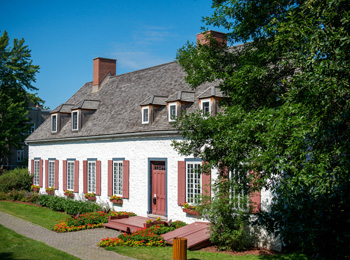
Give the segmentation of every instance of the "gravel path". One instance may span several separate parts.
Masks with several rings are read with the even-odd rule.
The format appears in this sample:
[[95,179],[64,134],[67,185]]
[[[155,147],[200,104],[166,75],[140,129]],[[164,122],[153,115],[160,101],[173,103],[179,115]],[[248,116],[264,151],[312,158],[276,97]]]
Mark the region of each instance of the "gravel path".
[[109,229],[100,228],[88,230],[84,230],[76,232],[58,233],[51,231],[39,226],[13,216],[3,212],[0,212],[0,224],[16,232],[17,233],[42,242],[57,249],[61,250],[84,260],[107,259],[132,259],[132,258],[120,255],[114,252],[108,251],[97,246],[97,245],[102,238],[119,236],[117,235],[121,234],[117,231]]

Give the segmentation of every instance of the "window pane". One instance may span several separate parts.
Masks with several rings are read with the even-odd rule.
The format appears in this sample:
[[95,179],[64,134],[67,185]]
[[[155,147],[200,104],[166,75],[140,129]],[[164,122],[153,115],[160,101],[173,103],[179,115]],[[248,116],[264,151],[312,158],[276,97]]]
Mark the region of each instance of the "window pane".
[[69,190],[73,190],[74,188],[74,163],[73,161],[69,161],[68,163],[67,161],[67,189]]
[[34,163],[34,185],[39,185],[39,160],[35,160]]
[[144,109],[143,112],[143,120],[144,122],[148,122],[149,121],[148,118],[148,109]]
[[73,123],[73,130],[77,130],[78,128],[78,112],[73,112],[72,125]]
[[94,162],[89,162],[88,165],[88,192],[91,193],[96,191],[96,163]]
[[176,105],[171,105],[170,108],[170,119],[172,119],[176,118]]
[[57,116],[55,115],[53,115],[52,118],[52,131],[55,132],[57,131],[57,119],[56,121]]
[[202,107],[203,113],[204,115],[210,112],[210,102],[202,102]]
[[49,187],[50,187],[54,186],[55,172],[55,162],[53,161],[49,161],[49,178],[48,183]]
[[200,182],[201,178],[200,169],[200,163],[187,163],[187,171],[186,169],[187,175],[187,197],[186,202],[190,203],[195,203],[197,198],[198,198],[201,193],[201,189]]
[[122,180],[123,182],[123,166],[122,162],[114,162],[113,171],[113,194],[122,196],[123,185]]

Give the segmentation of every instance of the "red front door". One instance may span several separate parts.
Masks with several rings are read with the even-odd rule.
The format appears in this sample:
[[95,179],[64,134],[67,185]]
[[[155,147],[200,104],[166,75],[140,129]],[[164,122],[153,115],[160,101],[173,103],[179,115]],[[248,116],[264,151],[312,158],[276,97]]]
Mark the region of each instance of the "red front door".
[[166,174],[165,167],[165,162],[152,162],[152,191],[151,196],[152,210],[152,214],[161,215],[165,215],[166,200],[165,183],[166,177],[165,179]]

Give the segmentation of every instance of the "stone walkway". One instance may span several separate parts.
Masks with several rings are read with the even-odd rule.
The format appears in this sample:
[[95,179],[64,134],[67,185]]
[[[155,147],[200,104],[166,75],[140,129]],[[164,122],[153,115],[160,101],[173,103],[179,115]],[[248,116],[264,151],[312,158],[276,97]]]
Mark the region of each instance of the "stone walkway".
[[20,234],[35,240],[41,241],[48,245],[85,260],[106,259],[132,259],[132,258],[120,255],[114,252],[108,251],[97,246],[97,245],[102,238],[119,236],[120,232],[114,230],[101,228],[80,231],[76,232],[58,233],[51,231],[39,226],[13,216],[3,212],[0,212],[0,224]]

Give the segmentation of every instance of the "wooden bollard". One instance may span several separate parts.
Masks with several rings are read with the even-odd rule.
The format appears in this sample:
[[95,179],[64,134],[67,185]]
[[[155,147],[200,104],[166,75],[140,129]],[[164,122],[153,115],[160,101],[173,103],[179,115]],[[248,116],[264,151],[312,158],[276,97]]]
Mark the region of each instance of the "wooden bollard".
[[173,240],[173,260],[187,260],[187,240],[186,238],[176,237]]

